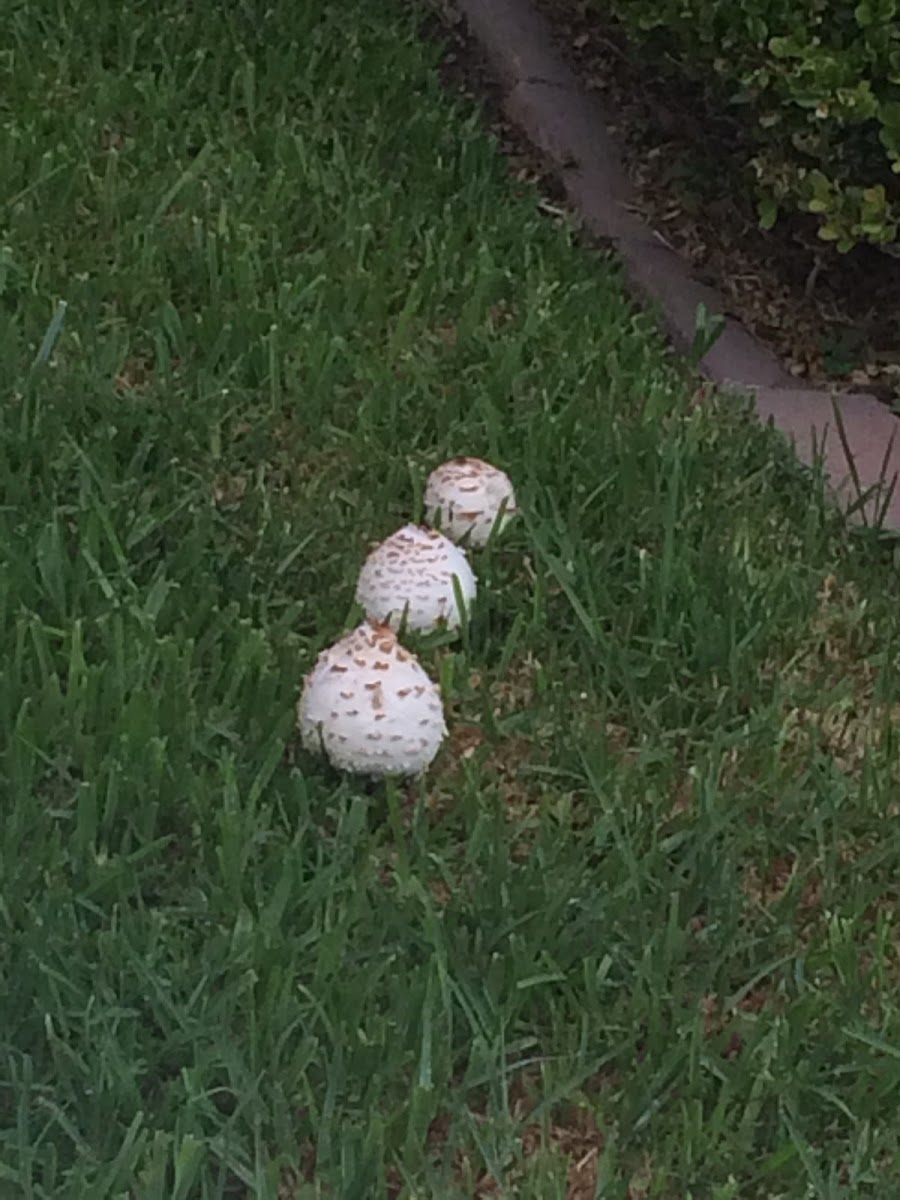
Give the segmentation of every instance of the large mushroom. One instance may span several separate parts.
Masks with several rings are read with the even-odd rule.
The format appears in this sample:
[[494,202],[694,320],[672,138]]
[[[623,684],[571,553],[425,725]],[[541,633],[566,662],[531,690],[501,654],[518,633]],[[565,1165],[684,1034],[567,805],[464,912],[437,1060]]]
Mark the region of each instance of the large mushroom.
[[481,547],[486,544],[496,524],[499,532],[518,511],[512,483],[505,472],[480,459],[472,457],[459,457],[447,461],[432,472],[427,481],[424,496],[425,517],[429,524],[434,525],[455,542],[466,541],[469,546]]
[[387,624],[398,630],[404,621],[407,629],[427,633],[439,628],[458,629],[463,619],[461,608],[468,610],[476,594],[477,581],[463,550],[443,535],[433,530],[409,524],[393,534],[371,552],[360,571],[355,597],[370,619]]
[[402,648],[391,628],[366,621],[320,655],[307,677],[298,706],[298,725],[304,747],[311,752],[323,752],[335,768],[372,777],[419,775],[430,766],[447,732],[440,692],[412,653]]

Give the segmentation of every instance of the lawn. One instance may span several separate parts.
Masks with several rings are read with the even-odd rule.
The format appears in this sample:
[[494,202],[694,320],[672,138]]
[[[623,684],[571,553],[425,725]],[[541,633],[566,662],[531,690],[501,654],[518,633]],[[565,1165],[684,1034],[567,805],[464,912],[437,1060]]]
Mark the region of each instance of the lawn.
[[[898,614],[896,569],[878,539],[848,532],[778,441],[728,403],[693,404],[687,374],[624,296],[615,264],[539,210],[536,193],[513,178],[469,102],[441,91],[437,48],[421,39],[415,7],[392,0],[121,4],[106,0],[7,0],[0,65],[0,383],[0,805],[0,1197],[16,1200],[361,1200],[582,1199],[757,1200],[900,1196],[898,952]],[[417,648],[443,689],[452,734],[430,775],[409,792],[336,775],[300,750],[293,730],[298,689],[316,654],[354,623],[353,586],[368,544],[418,515],[427,471],[460,452],[490,458],[514,477],[524,515],[476,561],[480,599],[461,644],[434,637]]]

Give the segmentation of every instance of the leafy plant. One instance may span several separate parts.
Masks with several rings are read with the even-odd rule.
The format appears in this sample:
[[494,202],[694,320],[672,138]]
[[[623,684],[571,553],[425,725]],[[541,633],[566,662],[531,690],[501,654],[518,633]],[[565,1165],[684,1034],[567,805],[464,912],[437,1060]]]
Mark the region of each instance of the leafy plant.
[[784,0],[712,0],[614,0],[613,11],[629,33],[675,58],[680,72],[703,83],[716,103],[749,112],[747,165],[755,180],[761,226],[770,228],[783,210],[810,213],[818,223],[818,236],[844,253],[863,241],[882,246],[896,244],[900,222],[900,27],[896,0],[864,0],[860,3],[794,5]]

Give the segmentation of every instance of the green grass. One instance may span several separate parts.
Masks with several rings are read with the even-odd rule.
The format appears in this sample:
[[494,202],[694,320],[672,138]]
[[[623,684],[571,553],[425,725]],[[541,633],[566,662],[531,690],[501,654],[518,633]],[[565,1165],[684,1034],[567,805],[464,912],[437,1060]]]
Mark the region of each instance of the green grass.
[[[26,1200],[475,1197],[739,1200],[900,1195],[897,893],[900,876],[896,574],[873,539],[851,537],[777,442],[728,405],[691,406],[688,384],[649,323],[624,300],[614,264],[580,247],[515,187],[471,108],[444,95],[415,17],[403,3],[114,4],[107,0],[9,0],[0,63],[0,490],[0,1012],[0,1196]],[[513,475],[526,516],[476,562],[482,593],[463,647],[422,646],[423,662],[444,684],[453,738],[407,812],[395,793],[336,776],[296,747],[293,710],[304,670],[353,620],[352,587],[367,544],[415,515],[427,470],[453,453],[483,454]],[[69,308],[48,362],[34,362],[59,299]]]

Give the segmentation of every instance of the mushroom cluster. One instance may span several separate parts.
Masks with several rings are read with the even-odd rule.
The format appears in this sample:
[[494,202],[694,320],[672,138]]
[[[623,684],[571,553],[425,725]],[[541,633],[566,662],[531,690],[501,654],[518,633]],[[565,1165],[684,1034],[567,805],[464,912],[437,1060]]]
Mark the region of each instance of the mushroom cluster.
[[466,547],[482,548],[518,512],[509,476],[481,459],[456,458],[434,469],[426,484],[424,505],[429,527],[407,524],[374,548],[365,560],[358,579],[356,597],[367,619],[320,655],[305,680],[298,706],[298,723],[302,744],[308,751],[323,753],[335,768],[374,777],[419,775],[431,765],[447,732],[440,691],[413,654],[398,641],[405,629],[420,632],[460,630],[476,597],[477,579],[468,561]]

